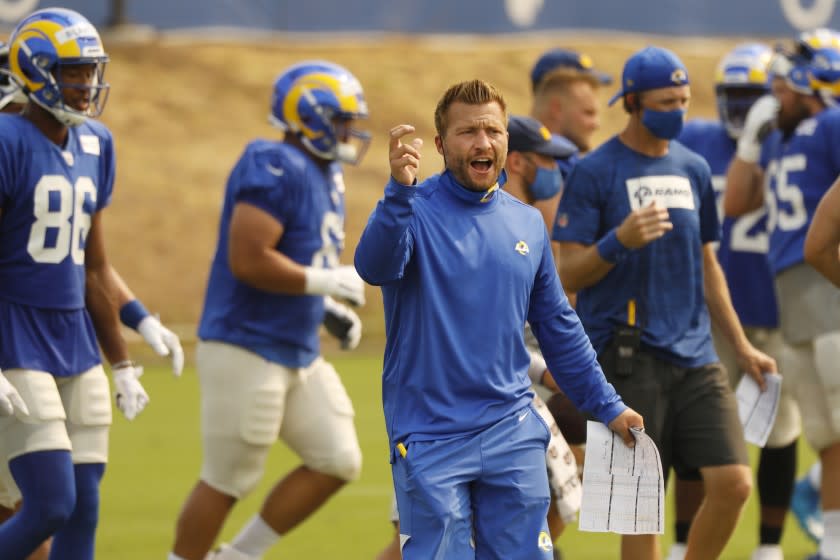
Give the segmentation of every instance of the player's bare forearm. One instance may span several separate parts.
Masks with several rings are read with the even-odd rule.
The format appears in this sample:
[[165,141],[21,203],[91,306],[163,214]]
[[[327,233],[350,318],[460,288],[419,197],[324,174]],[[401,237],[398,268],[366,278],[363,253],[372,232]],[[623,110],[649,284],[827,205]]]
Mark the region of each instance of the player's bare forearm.
[[740,321],[734,309],[724,274],[717,260],[715,249],[711,243],[706,243],[703,248],[703,265],[705,298],[712,319],[722,332],[724,337],[731,342],[736,353],[739,369],[753,378],[763,391],[766,385],[763,373],[778,372],[777,364],[773,358],[756,349],[747,338]]
[[720,329],[727,340],[731,341],[735,350],[743,349],[748,341],[732,304],[731,297],[725,277],[719,264],[713,247],[711,243],[706,243],[703,248],[703,255],[704,295],[710,316],[715,325]]
[[228,261],[232,274],[239,280],[257,289],[268,292],[301,295],[305,293],[305,268],[274,248],[283,236],[284,228],[276,219],[263,209],[247,203],[238,203],[234,208],[229,232]]
[[726,188],[723,195],[724,212],[726,216],[735,217],[743,215],[762,207],[764,203],[763,180],[763,172],[757,164],[744,161],[735,157],[729,167],[726,178]]
[[108,279],[111,274],[107,271],[88,271],[86,278],[86,306],[95,329],[98,341],[105,356],[110,363],[116,363],[129,359],[126,343],[121,334],[118,312],[117,293],[115,287],[109,285]]
[[115,284],[117,293],[117,299],[116,301],[118,310],[127,303],[137,298],[136,297],[119,274],[114,267],[109,265],[109,271],[112,278],[112,282]]
[[555,246],[557,251],[557,266],[560,277],[561,283],[567,292],[577,292],[600,281],[615,265],[600,257],[596,245],[585,246],[579,243],[569,242],[557,242]]
[[840,180],[837,180],[822,198],[816,210],[805,241],[804,248],[805,260],[819,272],[837,286],[840,287]]
[[129,359],[126,343],[121,334],[119,316],[120,289],[114,278],[112,268],[107,260],[101,222],[101,211],[93,216],[91,227],[87,239],[85,255],[86,288],[85,295],[86,306],[96,332],[98,340],[103,352],[111,364]]

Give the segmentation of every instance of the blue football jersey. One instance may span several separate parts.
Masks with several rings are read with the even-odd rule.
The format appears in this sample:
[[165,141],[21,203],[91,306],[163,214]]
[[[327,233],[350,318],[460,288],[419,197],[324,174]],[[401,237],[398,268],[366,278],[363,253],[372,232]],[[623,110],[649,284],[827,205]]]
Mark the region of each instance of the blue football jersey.
[[596,349],[600,353],[611,339],[616,325],[628,323],[628,301],[636,301],[636,321],[642,328],[642,344],[673,363],[687,367],[694,367],[717,361],[711,339],[709,315],[704,297],[702,248],[704,244],[719,240],[719,226],[709,166],[702,158],[675,141],[670,143],[669,153],[663,157],[648,157],[626,147],[616,136],[576,163],[571,173],[559,209],[553,239],[592,245],[621,223],[631,211],[649,205],[655,200],[668,209],[673,230],[644,247],[631,252],[597,283],[578,292],[577,311]]
[[100,362],[94,331],[85,307],[85,246],[93,215],[109,203],[113,187],[115,166],[113,140],[105,125],[91,120],[69,130],[66,146],[60,148],[43,135],[29,120],[17,115],[2,115],[0,121],[0,292],[0,368],[26,368],[44,370],[59,376],[78,374]]
[[760,163],[765,172],[766,193],[768,200],[768,227],[770,235],[768,256],[772,270],[777,273],[804,261],[803,248],[807,230],[817,206],[823,195],[840,173],[840,109],[826,109],[815,116],[802,121],[789,138],[784,138],[780,131],[774,131],[763,146]]
[[249,144],[232,171],[227,183],[215,256],[213,261],[198,333],[201,339],[222,341],[244,347],[271,361],[291,367],[305,367],[319,355],[319,328],[324,316],[323,296],[290,295],[265,292],[240,281],[233,276],[228,263],[229,228],[233,210],[237,203],[247,203],[261,208],[283,225],[283,233],[276,249],[300,265],[327,268],[337,267],[344,242],[344,183],[340,165],[334,162],[323,169],[297,148],[280,142],[258,140]]
[[705,158],[712,171],[712,182],[718,202],[718,216],[722,223],[721,239],[717,254],[726,277],[733,305],[743,326],[773,328],[778,326],[778,314],[772,273],[767,257],[768,246],[767,215],[766,206],[736,219],[723,216],[722,202],[727,169],[735,153],[736,143],[728,135],[724,126],[718,121],[696,119],[686,123],[678,141]]

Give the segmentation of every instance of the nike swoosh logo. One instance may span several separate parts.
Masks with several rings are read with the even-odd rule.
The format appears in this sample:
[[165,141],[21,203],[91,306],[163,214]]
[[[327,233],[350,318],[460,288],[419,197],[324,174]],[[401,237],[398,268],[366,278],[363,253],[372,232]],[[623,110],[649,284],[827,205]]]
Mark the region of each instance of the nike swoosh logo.
[[284,175],[284,170],[280,168],[276,167],[271,164],[266,164],[266,168],[268,172],[275,176],[280,177]]
[[524,411],[518,418],[518,421],[521,422],[525,419],[528,414],[528,411]]

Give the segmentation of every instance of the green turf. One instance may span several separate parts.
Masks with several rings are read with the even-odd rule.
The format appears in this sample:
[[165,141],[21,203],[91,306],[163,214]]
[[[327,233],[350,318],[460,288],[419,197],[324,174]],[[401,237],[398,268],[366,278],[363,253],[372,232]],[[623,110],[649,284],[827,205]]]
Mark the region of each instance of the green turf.
[[[151,397],[151,405],[133,423],[127,422],[116,413],[111,438],[111,460],[104,480],[97,557],[109,560],[165,560],[171,544],[175,520],[182,502],[196,480],[200,461],[200,448],[198,428],[198,387],[194,370],[188,367],[181,379],[175,380],[164,367],[147,366],[143,381]],[[336,353],[329,357],[341,374],[356,407],[356,421],[365,460],[361,479],[343,490],[312,518],[290,534],[271,550],[266,559],[315,559],[370,560],[392,535],[388,518],[391,500],[390,477],[380,398],[380,357]],[[229,539],[259,507],[262,497],[274,481],[298,461],[279,443],[271,455],[264,480],[253,495],[236,506],[222,534],[222,539]],[[558,542],[570,560],[617,558],[618,536],[580,533],[570,527]],[[748,558],[756,543],[756,498],[754,494],[734,536],[722,558],[732,560]],[[814,550],[790,518],[783,542],[786,558],[798,560]],[[800,470],[807,469],[814,455],[801,444]],[[663,550],[672,538],[670,534],[663,539]]]

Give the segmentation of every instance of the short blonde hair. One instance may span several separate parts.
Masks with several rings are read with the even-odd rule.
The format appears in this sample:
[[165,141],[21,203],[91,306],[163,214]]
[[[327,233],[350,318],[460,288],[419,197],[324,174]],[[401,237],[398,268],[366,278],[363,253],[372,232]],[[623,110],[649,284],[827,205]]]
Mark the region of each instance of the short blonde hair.
[[571,84],[582,81],[588,83],[595,89],[600,88],[601,83],[597,77],[591,73],[578,70],[574,68],[560,67],[545,74],[536,85],[534,92],[534,96],[538,99],[556,92],[561,93],[565,92]]
[[482,80],[475,79],[458,83],[449,87],[438,102],[434,115],[436,131],[439,136],[443,136],[448,124],[447,115],[449,107],[456,101],[470,105],[481,105],[494,102],[498,103],[502,111],[506,123],[507,121],[506,103],[500,91],[494,86]]

